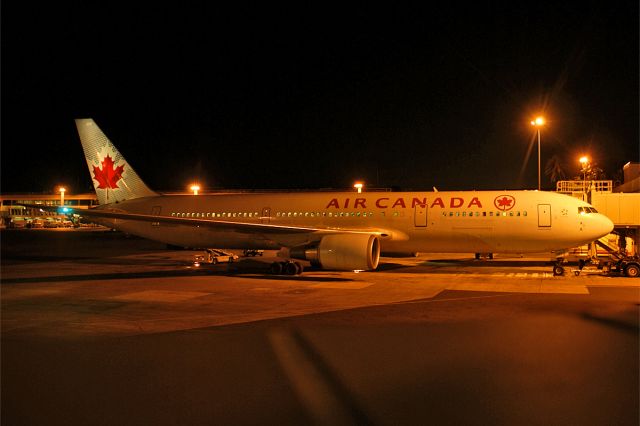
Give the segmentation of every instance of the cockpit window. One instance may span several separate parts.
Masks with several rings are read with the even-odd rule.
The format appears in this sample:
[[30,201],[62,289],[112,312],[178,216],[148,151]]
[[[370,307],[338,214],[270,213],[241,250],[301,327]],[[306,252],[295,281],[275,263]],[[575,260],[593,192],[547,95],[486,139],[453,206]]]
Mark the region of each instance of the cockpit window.
[[579,214],[598,213],[598,212],[595,208],[591,207],[578,207],[578,212]]

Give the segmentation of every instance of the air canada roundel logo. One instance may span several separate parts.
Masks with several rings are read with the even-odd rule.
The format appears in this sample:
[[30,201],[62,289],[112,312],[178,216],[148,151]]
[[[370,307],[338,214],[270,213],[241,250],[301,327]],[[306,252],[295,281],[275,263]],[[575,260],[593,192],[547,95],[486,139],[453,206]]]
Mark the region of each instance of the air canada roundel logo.
[[100,154],[99,157],[99,166],[93,165],[93,179],[98,182],[97,188],[104,189],[118,189],[118,181],[121,180],[124,170],[124,165],[117,166],[114,162],[111,153],[107,153],[100,161]]
[[496,197],[494,201],[494,204],[497,209],[503,211],[507,211],[512,209],[515,205],[516,201],[514,197],[510,195],[501,195],[497,197]]

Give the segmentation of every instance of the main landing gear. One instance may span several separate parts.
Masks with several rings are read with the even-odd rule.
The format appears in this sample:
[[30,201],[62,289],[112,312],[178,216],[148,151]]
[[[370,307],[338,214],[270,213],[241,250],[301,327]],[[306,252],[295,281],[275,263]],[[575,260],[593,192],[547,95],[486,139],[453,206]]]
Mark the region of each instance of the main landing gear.
[[492,260],[493,258],[493,253],[475,253],[475,259],[478,260],[483,259]]
[[288,260],[290,261],[273,262],[270,267],[270,273],[274,275],[299,275],[303,272],[304,268],[299,262]]

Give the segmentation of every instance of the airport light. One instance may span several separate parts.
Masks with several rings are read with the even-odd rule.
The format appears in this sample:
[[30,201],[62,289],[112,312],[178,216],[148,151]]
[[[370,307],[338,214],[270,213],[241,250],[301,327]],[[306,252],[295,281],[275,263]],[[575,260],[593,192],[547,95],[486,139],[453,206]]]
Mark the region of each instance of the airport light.
[[545,120],[543,116],[539,116],[531,121],[531,125],[535,127],[537,131],[538,153],[538,190],[542,189],[541,188],[541,172],[540,174],[541,166],[541,159],[540,136],[540,128],[545,125]]
[[589,158],[586,156],[582,156],[579,160],[582,166],[583,178],[583,192],[587,193],[586,182],[586,174],[588,170],[589,166]]
[[353,185],[355,189],[356,188],[358,193],[362,193],[363,183],[359,182],[357,182]]
[[60,197],[60,205],[61,207],[64,206],[64,195],[66,191],[66,188],[64,187],[59,187]]
[[190,189],[192,190],[194,195],[198,195],[198,191],[200,190],[200,186],[197,184],[193,184],[195,185],[191,185]]

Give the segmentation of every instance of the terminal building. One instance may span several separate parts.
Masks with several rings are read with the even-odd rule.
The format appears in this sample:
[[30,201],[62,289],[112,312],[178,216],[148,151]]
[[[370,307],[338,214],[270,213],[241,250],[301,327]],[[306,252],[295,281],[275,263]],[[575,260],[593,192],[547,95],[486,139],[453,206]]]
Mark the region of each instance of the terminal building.
[[26,208],[21,204],[35,204],[49,206],[72,206],[78,208],[89,208],[98,205],[98,200],[95,193],[88,193],[69,195],[65,195],[63,191],[61,194],[33,194],[29,193],[15,194],[0,194],[0,226],[4,228],[17,228],[64,227],[73,225],[68,219],[66,215],[60,215],[50,212],[46,212],[36,209]]

